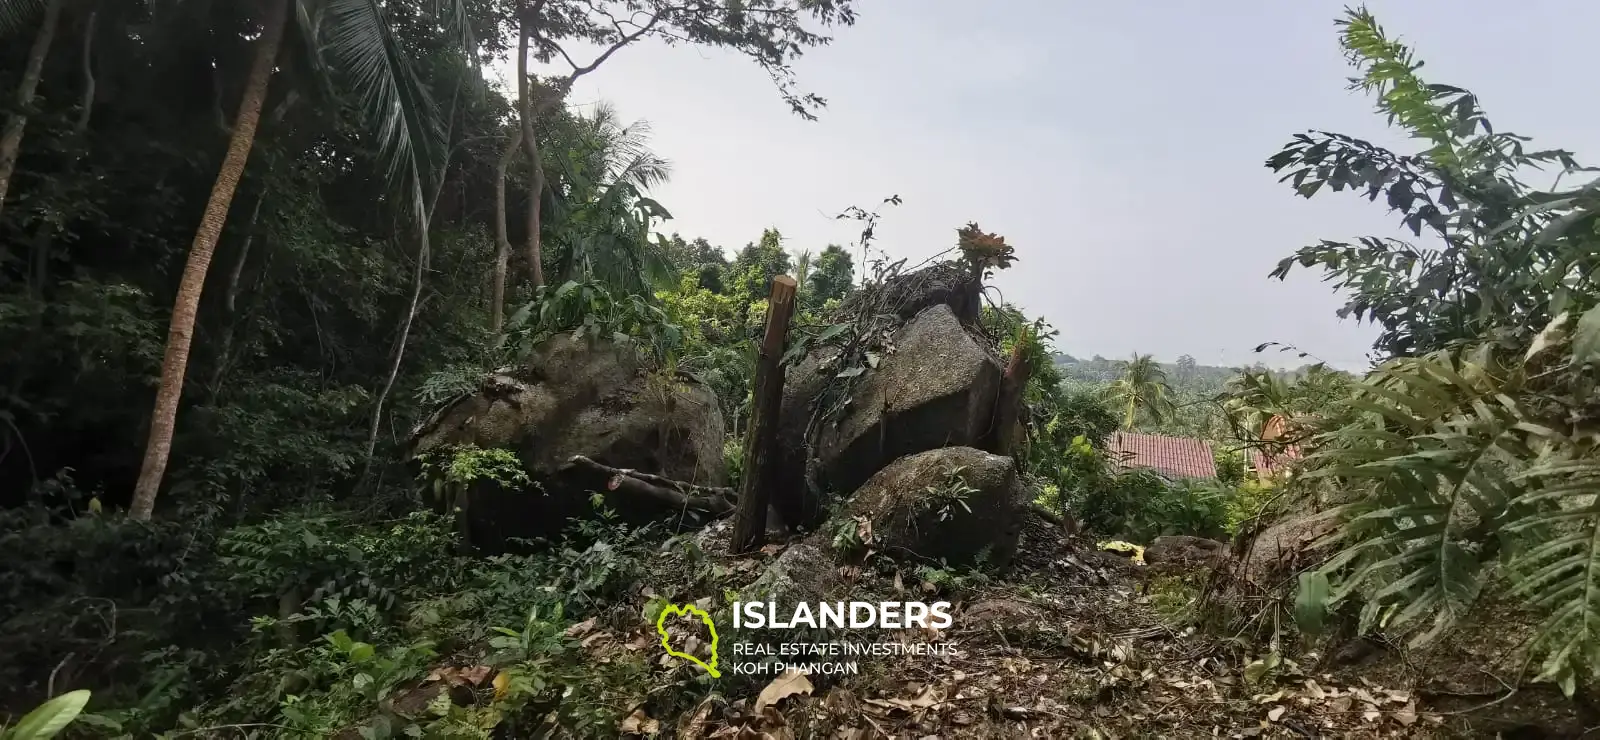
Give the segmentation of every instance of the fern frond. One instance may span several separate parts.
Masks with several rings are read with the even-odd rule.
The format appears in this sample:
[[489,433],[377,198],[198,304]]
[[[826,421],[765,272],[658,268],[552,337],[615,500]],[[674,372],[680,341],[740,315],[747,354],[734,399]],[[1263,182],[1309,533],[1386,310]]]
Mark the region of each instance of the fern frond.
[[1373,603],[1396,606],[1387,624],[1401,630],[1431,614],[1433,624],[1413,638],[1418,645],[1434,638],[1470,609],[1482,588],[1484,564],[1500,551],[1491,533],[1519,492],[1507,475],[1515,469],[1515,457],[1506,451],[1519,449],[1519,418],[1504,406],[1482,401],[1500,389],[1481,375],[1471,381],[1451,355],[1439,354],[1392,361],[1358,386],[1349,406],[1360,413],[1359,421],[1320,438],[1321,450],[1307,457],[1308,477],[1369,483],[1374,493],[1347,511],[1346,547],[1330,565],[1330,570],[1354,566],[1331,593],[1335,602],[1359,593]]

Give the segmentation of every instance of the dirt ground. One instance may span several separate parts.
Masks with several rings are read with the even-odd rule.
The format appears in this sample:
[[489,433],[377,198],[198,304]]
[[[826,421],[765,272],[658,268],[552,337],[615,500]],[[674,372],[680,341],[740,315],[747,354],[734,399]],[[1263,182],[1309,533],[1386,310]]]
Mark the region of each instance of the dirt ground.
[[[1060,535],[1040,520],[1030,526],[1017,559],[1004,575],[953,588],[924,581],[905,568],[839,566],[865,601],[873,594],[914,593],[904,599],[950,599],[956,608],[949,630],[907,629],[893,637],[904,642],[942,642],[954,649],[949,654],[864,659],[861,674],[843,678],[790,672],[757,680],[706,679],[700,666],[664,654],[654,664],[663,688],[713,680],[713,690],[692,709],[674,716],[652,717],[645,701],[618,727],[619,734],[690,738],[835,738],[842,740],[898,738],[1494,737],[1465,727],[1459,712],[1439,713],[1411,691],[1366,680],[1359,671],[1319,673],[1312,666],[1329,663],[1310,651],[1272,650],[1272,613],[1239,614],[1232,624],[1246,625],[1235,638],[1193,624],[1204,575],[1171,573]],[[579,625],[574,634],[600,658],[616,651],[663,651],[653,628],[637,619]],[[775,544],[756,557],[738,558],[710,552],[715,569],[732,580],[761,570],[791,545]],[[673,567],[663,559],[661,580],[670,580]]]

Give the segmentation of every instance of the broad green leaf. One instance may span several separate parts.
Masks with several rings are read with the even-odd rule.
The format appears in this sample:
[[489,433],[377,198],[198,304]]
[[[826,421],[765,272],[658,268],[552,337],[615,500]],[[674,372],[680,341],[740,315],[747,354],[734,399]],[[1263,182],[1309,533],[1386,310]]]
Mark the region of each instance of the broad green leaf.
[[89,701],[91,694],[90,690],[76,690],[51,699],[24,716],[6,735],[7,740],[44,740],[54,737],[77,718]]
[[1331,588],[1326,574],[1319,570],[1300,574],[1299,587],[1295,603],[1296,622],[1301,630],[1308,635],[1315,636],[1321,633],[1326,615]]
[[374,646],[368,643],[362,642],[356,642],[349,650],[348,655],[352,663],[363,663],[371,659],[375,652]]

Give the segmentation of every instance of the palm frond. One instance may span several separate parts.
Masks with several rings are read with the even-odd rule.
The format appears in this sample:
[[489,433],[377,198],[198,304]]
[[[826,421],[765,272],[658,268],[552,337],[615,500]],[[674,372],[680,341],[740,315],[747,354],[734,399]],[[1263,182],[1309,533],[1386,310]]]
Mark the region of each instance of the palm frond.
[[435,19],[451,44],[467,52],[473,64],[477,63],[476,45],[466,0],[431,0],[427,8]]
[[1541,626],[1538,645],[1547,655],[1539,679],[1560,682],[1569,692],[1575,679],[1574,665],[1600,666],[1600,505],[1595,497],[1600,490],[1600,460],[1591,449],[1587,455],[1576,454],[1574,449],[1557,447],[1517,476],[1518,481],[1530,484],[1513,504],[1528,513],[1508,524],[1507,530],[1534,535],[1529,538],[1542,543],[1518,557],[1513,592],[1526,597],[1531,608],[1550,614]]
[[0,38],[8,38],[25,34],[35,29],[47,0],[0,0]]
[[422,212],[422,193],[430,190],[429,183],[443,154],[442,129],[436,108],[379,0],[324,0],[326,18],[316,25],[327,48],[339,61],[374,125],[378,143],[389,177],[413,181],[405,189],[415,200],[415,210]]
[[[1600,458],[1544,420],[1551,412],[1528,403],[1527,374],[1517,367],[1506,373],[1487,353],[1461,350],[1390,361],[1357,386],[1347,402],[1355,420],[1319,435],[1312,443],[1317,450],[1305,459],[1306,480],[1322,478],[1371,489],[1368,496],[1344,508],[1343,550],[1322,568],[1339,581],[1329,598],[1334,603],[1359,594],[1366,602],[1363,626],[1415,632],[1412,644],[1423,645],[1442,634],[1475,604],[1492,563],[1504,561],[1512,575],[1513,592],[1529,597],[1529,605],[1549,616],[1540,633],[1550,652],[1546,673],[1559,679],[1573,656],[1600,650],[1600,508],[1593,499],[1600,490]],[[1432,618],[1428,629],[1414,628],[1425,618]]]

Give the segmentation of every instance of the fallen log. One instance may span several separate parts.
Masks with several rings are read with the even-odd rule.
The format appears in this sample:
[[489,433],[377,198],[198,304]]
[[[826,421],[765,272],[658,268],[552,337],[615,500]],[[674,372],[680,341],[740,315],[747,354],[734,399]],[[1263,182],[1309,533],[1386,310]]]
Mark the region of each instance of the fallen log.
[[701,486],[639,471],[608,466],[582,455],[576,455],[568,459],[568,466],[580,467],[609,476],[607,490],[651,497],[678,507],[705,512],[717,516],[722,516],[733,512],[736,493],[732,488]]

